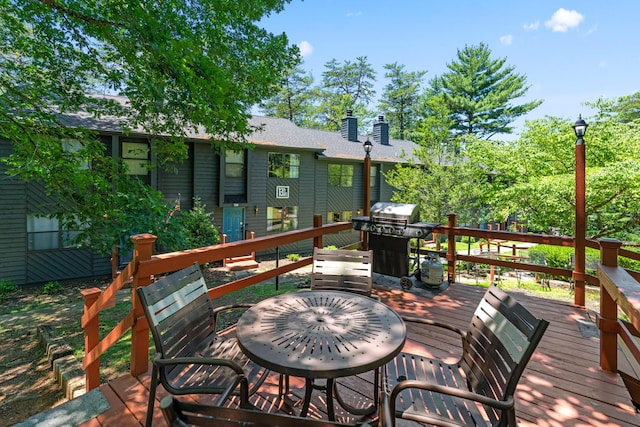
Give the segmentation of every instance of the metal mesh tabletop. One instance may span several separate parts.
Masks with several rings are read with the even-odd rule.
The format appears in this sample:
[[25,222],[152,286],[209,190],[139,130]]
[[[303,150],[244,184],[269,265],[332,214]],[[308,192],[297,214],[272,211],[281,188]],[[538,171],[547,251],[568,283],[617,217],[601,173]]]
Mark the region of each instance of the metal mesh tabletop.
[[303,378],[334,378],[358,374],[375,369],[393,358],[402,348],[406,335],[406,328],[400,316],[387,306],[373,299],[346,292],[332,291],[310,291],[279,295],[260,302],[244,313],[238,322],[237,334],[240,347],[252,360],[274,371]]

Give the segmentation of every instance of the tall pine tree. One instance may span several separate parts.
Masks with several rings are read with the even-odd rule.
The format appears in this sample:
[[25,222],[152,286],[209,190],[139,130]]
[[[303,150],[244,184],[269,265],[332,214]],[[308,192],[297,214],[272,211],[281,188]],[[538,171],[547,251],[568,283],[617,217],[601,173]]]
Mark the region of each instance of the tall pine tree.
[[446,65],[449,71],[433,79],[431,85],[431,94],[442,94],[454,122],[453,131],[460,134],[472,134],[478,137],[488,139],[497,134],[509,134],[513,132],[511,125],[516,119],[540,105],[542,101],[538,100],[515,105],[511,102],[525,95],[529,88],[526,84],[526,76],[514,72],[514,67],[505,65],[506,59],[491,59],[491,50],[482,43],[476,46],[467,46],[457,52],[457,60]]
[[311,87],[313,83],[313,77],[310,72],[307,72],[299,65],[294,68],[286,72],[284,77],[278,86],[278,93],[259,105],[265,115],[274,117],[285,118],[300,126],[304,126],[308,123],[309,117],[312,112],[313,106],[313,100]]
[[379,106],[380,111],[384,113],[391,126],[392,137],[402,139],[406,139],[410,130],[417,126],[417,118],[416,107],[419,99],[422,79],[426,71],[408,72],[404,70],[405,65],[400,65],[396,63],[383,65],[386,71],[385,76],[390,81],[384,88]]

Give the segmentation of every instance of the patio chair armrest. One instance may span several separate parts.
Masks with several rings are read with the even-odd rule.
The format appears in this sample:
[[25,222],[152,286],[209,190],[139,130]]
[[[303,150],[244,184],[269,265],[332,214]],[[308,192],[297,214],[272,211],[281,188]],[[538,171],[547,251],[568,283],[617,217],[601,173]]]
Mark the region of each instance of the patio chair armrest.
[[213,309],[214,314],[220,313],[220,312],[228,310],[242,308],[246,308],[246,309],[250,308],[255,304],[251,303],[240,303],[236,304],[231,304],[217,307]]
[[392,390],[389,403],[391,414],[395,413],[395,399],[402,390],[412,388],[425,390],[473,401],[500,409],[505,410],[513,408],[515,402],[513,396],[508,399],[503,401],[495,399],[466,390],[415,380],[400,381]]
[[405,322],[414,323],[418,323],[432,326],[442,328],[449,330],[458,334],[463,338],[466,336],[466,332],[459,328],[453,326],[449,324],[430,319],[419,318],[407,316],[402,316],[402,318]]
[[214,308],[212,312],[213,314],[213,321],[214,325],[217,325],[218,320],[218,315],[223,312],[236,309],[246,309],[250,308],[255,304],[245,303],[239,303],[237,304],[232,304],[221,306]]
[[218,358],[198,357],[179,357],[168,359],[162,358],[161,354],[156,354],[153,363],[159,366],[185,365],[189,364],[200,365],[207,365],[224,366],[233,370],[238,376],[245,376],[244,370],[235,362],[231,360]]

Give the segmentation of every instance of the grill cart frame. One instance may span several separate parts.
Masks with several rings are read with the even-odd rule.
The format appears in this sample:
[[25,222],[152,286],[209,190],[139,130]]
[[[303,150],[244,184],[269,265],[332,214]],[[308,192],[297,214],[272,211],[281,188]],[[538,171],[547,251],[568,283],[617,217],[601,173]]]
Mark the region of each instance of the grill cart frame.
[[435,285],[421,281],[420,254],[412,256],[409,246],[410,238],[416,238],[418,243],[420,238],[425,238],[440,223],[426,222],[420,222],[417,205],[413,204],[386,202],[377,202],[370,208],[370,216],[353,217],[352,221],[354,229],[369,233],[369,249],[373,250],[373,271],[382,274],[400,278],[400,286],[406,290],[410,289],[416,281],[431,288]]

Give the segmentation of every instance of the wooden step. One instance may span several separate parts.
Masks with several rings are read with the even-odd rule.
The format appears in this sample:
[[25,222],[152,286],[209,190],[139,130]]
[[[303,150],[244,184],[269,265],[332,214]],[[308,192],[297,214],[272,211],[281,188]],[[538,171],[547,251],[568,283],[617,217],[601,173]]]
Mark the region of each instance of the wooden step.
[[259,263],[252,259],[242,258],[240,259],[234,258],[226,261],[226,265],[225,266],[226,270],[231,271],[241,271],[255,269],[259,267]]

